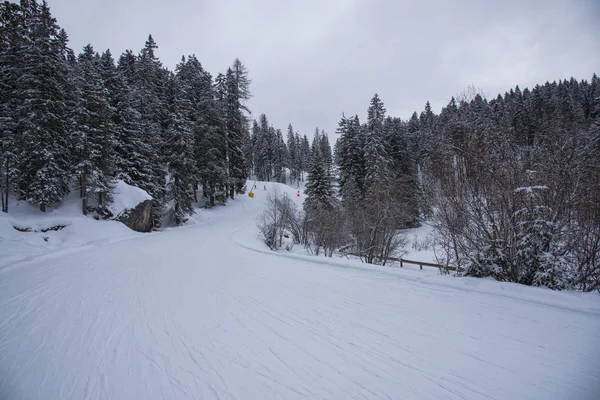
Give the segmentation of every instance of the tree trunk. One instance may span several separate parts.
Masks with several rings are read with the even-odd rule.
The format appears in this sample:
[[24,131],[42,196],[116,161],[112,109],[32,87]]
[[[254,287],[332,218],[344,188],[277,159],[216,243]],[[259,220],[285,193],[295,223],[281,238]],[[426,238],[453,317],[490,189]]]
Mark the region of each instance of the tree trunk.
[[2,197],[2,211],[6,213],[8,212],[8,207],[9,185],[8,169],[9,169],[8,159],[6,159],[5,162],[5,167],[3,173],[2,179],[3,179],[2,191],[0,194]]
[[82,211],[83,215],[87,215],[87,204],[88,206],[87,198],[87,194],[86,179],[85,174],[82,174],[80,178],[81,189],[82,197]]

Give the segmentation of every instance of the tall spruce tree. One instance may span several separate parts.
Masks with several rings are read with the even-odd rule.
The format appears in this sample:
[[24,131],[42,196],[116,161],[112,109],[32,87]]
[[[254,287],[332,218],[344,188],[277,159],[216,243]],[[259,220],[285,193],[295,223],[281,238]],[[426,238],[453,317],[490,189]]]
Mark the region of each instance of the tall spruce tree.
[[301,171],[308,172],[310,167],[311,157],[311,150],[310,143],[308,138],[305,133],[301,140],[299,148],[300,156],[300,165]]
[[305,191],[306,197],[304,204],[304,208],[309,216],[313,215],[324,209],[330,209],[333,205],[333,194],[331,185],[331,181],[327,173],[323,156],[320,136],[317,130],[313,141],[311,151],[311,156]]
[[[194,158],[196,163],[192,186],[193,186],[194,200],[198,201],[196,193],[198,186],[201,182],[204,186],[206,176],[216,176],[210,170],[209,160],[213,160],[214,154],[208,155],[205,146],[210,142],[210,138],[213,133],[220,122],[220,119],[215,118],[216,114],[214,94],[212,78],[210,74],[204,70],[201,64],[194,54],[185,59],[178,65],[177,74],[177,79],[180,80],[186,89],[184,94],[190,106],[185,116],[191,123],[193,131],[193,150]],[[213,189],[204,191],[205,195]]]
[[[333,174],[333,155],[330,143],[326,133],[323,130],[319,136],[319,144],[323,161],[324,168],[327,175],[331,180]],[[316,131],[318,132],[318,127]]]
[[64,196],[69,190],[69,173],[71,164],[68,121],[71,111],[68,107],[68,98],[65,92],[68,79],[68,72],[59,35],[59,28],[46,2],[39,4],[35,0],[23,4],[29,38],[20,51],[22,62],[22,69],[15,86],[18,102],[15,113],[19,121],[16,127],[14,152],[18,174],[15,182],[19,197],[39,206],[41,211],[45,211],[48,205],[61,202]]
[[2,212],[8,212],[8,202],[12,179],[17,179],[16,160],[15,154],[16,148],[17,128],[19,120],[16,110],[19,103],[19,94],[17,90],[17,83],[23,70],[23,62],[22,55],[27,44],[27,26],[24,22],[24,9],[16,3],[5,2],[0,4],[0,196]]
[[142,116],[138,108],[141,101],[140,94],[134,85],[134,72],[135,57],[131,51],[127,51],[120,56],[117,68],[113,67],[112,57],[108,54],[104,54],[101,58],[102,68],[109,94],[109,102],[114,109],[113,120],[116,126],[115,152],[116,178],[123,180],[127,184],[141,188],[149,192],[155,184],[151,162],[156,162],[157,157],[156,150],[152,144],[150,137],[144,133],[144,126]]
[[169,177],[167,188],[167,199],[172,206],[174,224],[178,225],[185,221],[187,216],[193,213],[193,204],[195,199],[196,165],[194,158],[194,141],[193,122],[190,118],[192,105],[189,93],[192,89],[187,81],[179,78],[185,63],[185,57],[176,69],[178,75],[171,78],[169,84],[168,93],[169,107],[168,122],[166,132],[166,155]]
[[233,199],[235,193],[242,193],[245,184],[248,177],[244,148],[244,141],[247,121],[243,113],[244,109],[242,104],[243,96],[240,84],[234,71],[230,67],[225,74],[225,90],[224,107],[225,128],[227,131],[227,139],[230,183],[229,196]]
[[299,150],[296,141],[296,137],[293,128],[291,124],[288,125],[287,136],[288,162],[290,173],[290,182],[292,185],[295,181],[298,182],[300,177],[299,164]]
[[365,128],[365,139],[364,143],[365,153],[365,189],[367,192],[374,189],[381,190],[391,185],[391,160],[388,152],[383,124],[385,119],[385,109],[383,103],[376,93],[370,103],[367,114],[367,122]]
[[153,216],[155,217],[157,226],[160,226],[160,221],[165,203],[165,192],[166,162],[163,149],[165,138],[163,127],[167,119],[165,95],[166,84],[168,75],[155,53],[158,47],[152,36],[150,35],[135,61],[133,75],[133,83],[137,101],[136,108],[141,116],[141,126],[145,136],[144,141],[153,150],[148,154],[150,158],[147,164],[150,168],[151,181],[148,186],[143,188],[153,197]]
[[100,57],[94,52],[92,45],[87,44],[79,56],[76,70],[77,80],[77,100],[75,114],[75,123],[72,139],[74,147],[73,159],[82,201],[82,210],[85,215],[90,211],[95,211],[102,215],[106,213],[106,207],[111,200],[111,195],[114,184],[115,152],[115,126],[112,119],[112,109],[108,101],[109,95],[101,75]]
[[280,129],[275,130],[275,145],[273,150],[274,156],[273,166],[274,170],[274,178],[276,182],[282,183],[286,183],[286,168],[288,164],[288,152],[287,147],[283,138],[283,135]]
[[364,134],[358,116],[347,118],[343,116],[339,123],[339,126],[337,131],[340,136],[338,148],[339,184],[341,197],[345,200],[361,200],[364,196],[365,165],[364,152]]

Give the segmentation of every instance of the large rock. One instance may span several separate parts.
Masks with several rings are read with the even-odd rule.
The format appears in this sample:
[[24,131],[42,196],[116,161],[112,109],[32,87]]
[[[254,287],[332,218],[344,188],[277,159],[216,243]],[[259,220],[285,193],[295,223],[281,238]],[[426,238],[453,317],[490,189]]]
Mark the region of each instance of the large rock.
[[119,217],[119,221],[123,222],[127,226],[131,229],[135,231],[142,232],[150,232],[153,228],[153,223],[151,209],[152,211],[152,200],[145,200],[137,205],[134,209],[128,210]]

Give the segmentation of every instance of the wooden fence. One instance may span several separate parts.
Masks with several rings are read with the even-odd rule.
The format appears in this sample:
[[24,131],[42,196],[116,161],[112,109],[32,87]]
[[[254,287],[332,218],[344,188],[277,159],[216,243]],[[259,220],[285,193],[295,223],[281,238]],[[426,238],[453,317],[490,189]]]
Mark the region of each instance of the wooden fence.
[[[404,264],[408,264],[419,265],[421,271],[425,265],[425,267],[431,267],[441,269],[445,271],[458,271],[456,266],[447,266],[439,264],[419,261],[410,260],[402,258],[387,257],[387,260],[394,261],[399,263],[400,267],[404,267]],[[345,253],[341,253],[347,255],[352,255],[357,257],[361,257],[357,254],[353,253]],[[463,269],[458,269],[459,271]]]
[[457,268],[453,266],[445,266],[440,264],[418,261],[410,260],[402,258],[399,259],[390,257],[388,260],[395,261],[399,263],[401,268],[405,265],[403,264],[408,264],[419,265],[419,266],[422,271],[423,267],[423,266],[428,267],[432,267],[440,269],[440,268],[445,270],[452,271],[457,271]]

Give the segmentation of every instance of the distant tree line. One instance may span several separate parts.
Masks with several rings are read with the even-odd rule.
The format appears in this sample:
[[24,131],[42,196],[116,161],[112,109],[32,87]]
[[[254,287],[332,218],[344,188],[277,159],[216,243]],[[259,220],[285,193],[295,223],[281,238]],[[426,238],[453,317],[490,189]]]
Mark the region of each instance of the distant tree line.
[[366,123],[361,124],[357,116],[341,118],[338,131],[340,137],[335,146],[335,159],[338,170],[339,194],[334,193],[318,152],[313,151],[306,189],[308,197],[304,204],[307,234],[303,236],[305,244],[332,254],[333,249],[341,249],[359,256],[366,262],[383,264],[401,245],[399,233],[404,228],[417,226],[423,218],[434,221],[439,260],[445,264],[460,267],[462,275],[481,277],[491,276],[499,280],[558,289],[573,288],[586,291],[600,289],[600,82],[595,74],[591,81],[564,80],[521,91],[518,87],[489,101],[475,92],[456,101],[453,97],[439,115],[433,113],[428,102],[420,114],[414,113],[408,121],[385,116],[385,109],[377,94],[371,99]]
[[261,114],[258,121],[253,121],[251,140],[249,147],[248,169],[251,175],[258,180],[294,184],[304,180],[310,157],[311,151],[307,135],[301,137],[299,133],[295,132],[291,124],[288,127],[286,140],[280,129],[276,129],[270,125],[266,116]]

